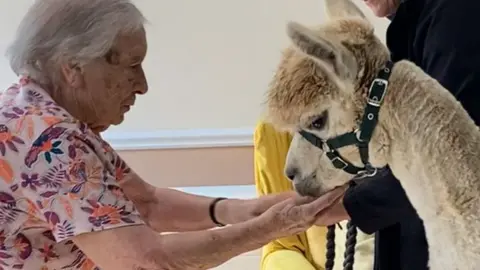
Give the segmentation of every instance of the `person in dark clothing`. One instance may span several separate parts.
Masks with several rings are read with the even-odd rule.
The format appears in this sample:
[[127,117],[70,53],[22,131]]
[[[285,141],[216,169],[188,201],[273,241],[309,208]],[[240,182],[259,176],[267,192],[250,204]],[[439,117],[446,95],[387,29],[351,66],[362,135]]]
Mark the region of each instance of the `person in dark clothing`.
[[[413,62],[438,81],[457,98],[478,125],[480,121],[480,59],[480,36],[468,28],[477,24],[477,17],[480,12],[480,0],[364,0],[377,16],[392,19],[387,31],[387,44],[394,62],[407,59]],[[428,270],[428,248],[423,223],[410,203],[400,183],[388,169],[367,181],[348,190],[344,197],[343,205],[333,210],[339,212],[329,214],[332,218],[325,225],[332,224],[342,219],[342,213],[347,216],[364,232],[370,234],[375,233],[375,270]]]

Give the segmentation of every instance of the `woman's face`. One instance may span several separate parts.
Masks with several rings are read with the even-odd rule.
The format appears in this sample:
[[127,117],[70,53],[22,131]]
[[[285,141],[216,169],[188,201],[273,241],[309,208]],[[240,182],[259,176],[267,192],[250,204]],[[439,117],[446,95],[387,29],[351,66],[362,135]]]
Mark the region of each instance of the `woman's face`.
[[147,45],[145,31],[141,31],[132,35],[124,36],[120,36],[110,52],[104,57],[96,60],[80,68],[71,67],[62,69],[69,86],[72,90],[73,94],[67,103],[66,110],[72,110],[72,114],[89,125],[95,131],[100,132],[106,129],[111,125],[119,125],[124,119],[124,114],[134,105],[137,94],[145,94],[148,88],[142,65],[142,63],[146,55]]
[[400,0],[363,0],[365,3],[373,12],[377,17],[385,17],[391,15],[395,13],[400,3]]

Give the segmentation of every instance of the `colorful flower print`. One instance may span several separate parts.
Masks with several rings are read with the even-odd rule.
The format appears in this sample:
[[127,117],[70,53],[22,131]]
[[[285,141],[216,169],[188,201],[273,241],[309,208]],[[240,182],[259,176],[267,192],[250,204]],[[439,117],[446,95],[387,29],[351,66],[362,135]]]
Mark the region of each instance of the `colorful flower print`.
[[9,129],[6,125],[0,124],[0,153],[4,156],[6,155],[7,149],[7,148],[12,151],[17,152],[18,152],[17,144],[18,145],[22,145],[26,143],[20,138],[12,134],[11,133]]
[[28,78],[22,78],[21,82],[0,96],[0,184],[3,188],[0,192],[0,269],[33,269],[48,270],[59,269],[101,270],[98,266],[75,245],[71,238],[77,235],[135,224],[144,224],[133,202],[129,200],[119,184],[119,180],[135,176],[127,165],[109,145],[91,131],[85,123],[81,123],[56,104],[34,81]]

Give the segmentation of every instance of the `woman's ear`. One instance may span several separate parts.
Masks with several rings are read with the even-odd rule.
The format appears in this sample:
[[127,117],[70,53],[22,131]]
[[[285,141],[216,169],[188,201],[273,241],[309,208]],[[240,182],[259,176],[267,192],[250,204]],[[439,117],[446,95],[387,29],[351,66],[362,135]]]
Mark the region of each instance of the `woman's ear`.
[[81,67],[77,64],[72,63],[68,63],[61,66],[61,71],[64,79],[66,83],[70,86],[74,88],[82,88],[84,85],[83,73]]

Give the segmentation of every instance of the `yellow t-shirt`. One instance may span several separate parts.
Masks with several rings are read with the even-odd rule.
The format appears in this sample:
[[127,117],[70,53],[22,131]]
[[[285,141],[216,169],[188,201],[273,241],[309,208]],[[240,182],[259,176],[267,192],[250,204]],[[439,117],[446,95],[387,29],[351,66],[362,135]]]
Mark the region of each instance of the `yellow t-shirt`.
[[[305,232],[294,236],[282,238],[272,242],[263,247],[261,267],[262,270],[323,270],[325,265],[326,243],[326,235],[327,229],[323,227],[314,226]],[[284,166],[288,150],[291,140],[291,136],[287,133],[281,133],[276,131],[271,125],[261,122],[256,127],[254,138],[254,150],[255,182],[258,195],[262,195],[290,191],[293,189],[291,182],[284,175]],[[364,234],[358,230],[354,269],[357,270],[369,270],[373,269],[373,236]],[[343,230],[336,229],[336,245],[335,270],[342,270],[343,256],[345,248],[346,228],[346,222],[341,223]]]

